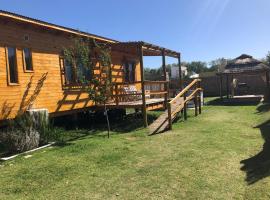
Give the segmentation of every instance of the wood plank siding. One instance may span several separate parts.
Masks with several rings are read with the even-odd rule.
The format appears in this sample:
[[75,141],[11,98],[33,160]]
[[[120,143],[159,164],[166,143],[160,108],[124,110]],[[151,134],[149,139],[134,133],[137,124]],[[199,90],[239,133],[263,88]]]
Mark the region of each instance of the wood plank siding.
[[[33,24],[1,16],[0,17],[0,120],[15,117],[18,112],[29,107],[36,109],[41,108],[47,108],[52,115],[58,115],[65,112],[79,109],[90,108],[94,103],[88,99],[88,95],[85,91],[64,89],[61,79],[61,67],[60,56],[63,48],[72,44],[70,39],[71,33],[56,29],[43,27],[37,24]],[[135,55],[113,51],[112,54],[112,82],[123,82],[124,78],[123,64],[124,60],[129,60],[136,61],[136,66],[135,81],[141,81],[139,57]],[[12,85],[8,84],[7,57],[6,47],[16,47],[16,55],[18,78],[18,84]],[[32,52],[32,56],[33,72],[24,71],[23,48],[30,48]],[[96,74],[100,73],[97,67]],[[140,89],[140,83],[136,86]]]

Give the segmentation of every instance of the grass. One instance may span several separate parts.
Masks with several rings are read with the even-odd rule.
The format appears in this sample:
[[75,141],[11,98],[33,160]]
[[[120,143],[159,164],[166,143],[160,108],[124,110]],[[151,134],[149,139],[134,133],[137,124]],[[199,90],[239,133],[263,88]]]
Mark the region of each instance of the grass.
[[[222,105],[213,100],[211,104],[203,108],[203,114],[196,118],[190,109],[188,121],[175,123],[172,131],[163,134],[147,137],[145,129],[141,128],[141,119],[126,119],[125,123],[119,126],[113,125],[114,131],[110,139],[106,139],[106,131],[102,129],[91,131],[78,129],[66,131],[72,140],[62,145],[39,151],[26,158],[22,156],[11,161],[0,163],[0,199],[270,199],[270,157],[268,133],[270,129],[267,121],[270,117],[267,106],[262,105],[258,108],[254,105],[236,105],[232,106]],[[82,136],[75,140],[78,135]]]

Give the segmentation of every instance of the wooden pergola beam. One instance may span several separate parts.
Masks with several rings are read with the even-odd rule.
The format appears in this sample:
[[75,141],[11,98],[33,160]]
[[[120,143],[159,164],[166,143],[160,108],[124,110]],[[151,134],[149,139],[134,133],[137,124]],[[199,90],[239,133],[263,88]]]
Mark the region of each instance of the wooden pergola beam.
[[183,88],[182,76],[181,63],[181,56],[179,53],[178,58],[178,62],[179,72],[179,76],[180,90],[184,89]]
[[146,103],[145,92],[144,75],[144,70],[143,55],[143,51],[144,51],[141,44],[140,44],[136,47],[138,48],[138,52],[140,60],[140,64],[141,80],[141,85],[142,89],[141,87],[142,93],[142,109],[143,117],[144,127],[147,127],[148,125],[147,112]]
[[136,49],[138,45],[141,45],[144,51],[144,56],[162,56],[164,52],[165,56],[167,56],[177,58],[180,54],[181,53],[172,50],[155,45],[148,43],[140,41],[138,42],[122,42],[111,44],[112,45],[112,49],[115,50],[122,52],[136,52]]
[[[165,50],[163,50],[162,53],[162,67],[163,71],[164,81],[167,81],[167,76],[166,65],[166,61]],[[167,108],[168,96],[169,95],[168,92],[169,92],[168,87],[169,89],[168,83],[165,83],[164,86],[164,90],[167,91],[167,94],[164,95],[164,106],[165,110]]]

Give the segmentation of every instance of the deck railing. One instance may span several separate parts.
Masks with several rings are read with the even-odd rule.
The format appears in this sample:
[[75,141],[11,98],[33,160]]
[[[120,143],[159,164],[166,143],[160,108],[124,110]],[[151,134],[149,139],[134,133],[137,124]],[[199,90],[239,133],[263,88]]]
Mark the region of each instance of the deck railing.
[[[113,99],[117,106],[120,103],[118,102],[136,101],[136,99],[142,100],[142,96],[143,94],[141,89],[142,87],[142,83],[144,83],[145,90],[145,95],[146,95],[148,99],[153,97],[164,98],[164,102],[166,102],[164,105],[166,106],[168,98],[168,81],[146,81],[142,82],[140,81],[136,81],[138,82],[128,83],[123,83],[125,82],[117,83],[113,83],[112,96]],[[141,88],[133,92],[127,92],[123,91],[124,86],[125,87],[132,87],[130,86],[134,86],[137,88]],[[154,88],[150,86],[157,86],[159,87],[153,87],[157,89],[151,89]]]

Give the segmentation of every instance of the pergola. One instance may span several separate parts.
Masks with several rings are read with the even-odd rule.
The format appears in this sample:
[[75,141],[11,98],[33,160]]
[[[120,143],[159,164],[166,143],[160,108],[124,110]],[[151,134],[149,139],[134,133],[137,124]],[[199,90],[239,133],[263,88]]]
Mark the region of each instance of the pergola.
[[[141,41],[138,41],[134,42],[120,42],[112,44],[111,47],[112,50],[126,53],[139,56],[140,62],[141,81],[142,95],[142,103],[143,101],[142,108],[144,121],[144,125],[148,127],[147,116],[146,102],[145,93],[145,83],[146,81],[144,77],[144,64],[143,57],[146,56],[161,56],[162,58],[162,64],[164,79],[164,81],[168,81],[166,79],[166,56],[171,57],[178,59],[179,73],[179,82],[180,88],[182,88],[182,84],[181,65],[181,54],[178,52],[162,47],[145,42]],[[169,89],[169,85],[165,83],[165,91],[166,89],[167,93],[165,96],[165,102],[169,101],[168,100]]]
[[223,95],[222,91],[223,87],[223,77],[226,77],[226,96],[228,100],[230,98],[229,91],[230,83],[229,78],[233,78],[232,79],[236,76],[243,75],[261,75],[265,76],[266,83],[265,98],[267,100],[269,100],[270,95],[269,75],[270,67],[262,62],[253,58],[253,57],[249,55],[244,54],[228,62],[226,66],[225,65],[225,70],[222,72],[217,73],[217,74],[220,78],[220,82],[219,80],[220,86],[220,98],[223,99]]

